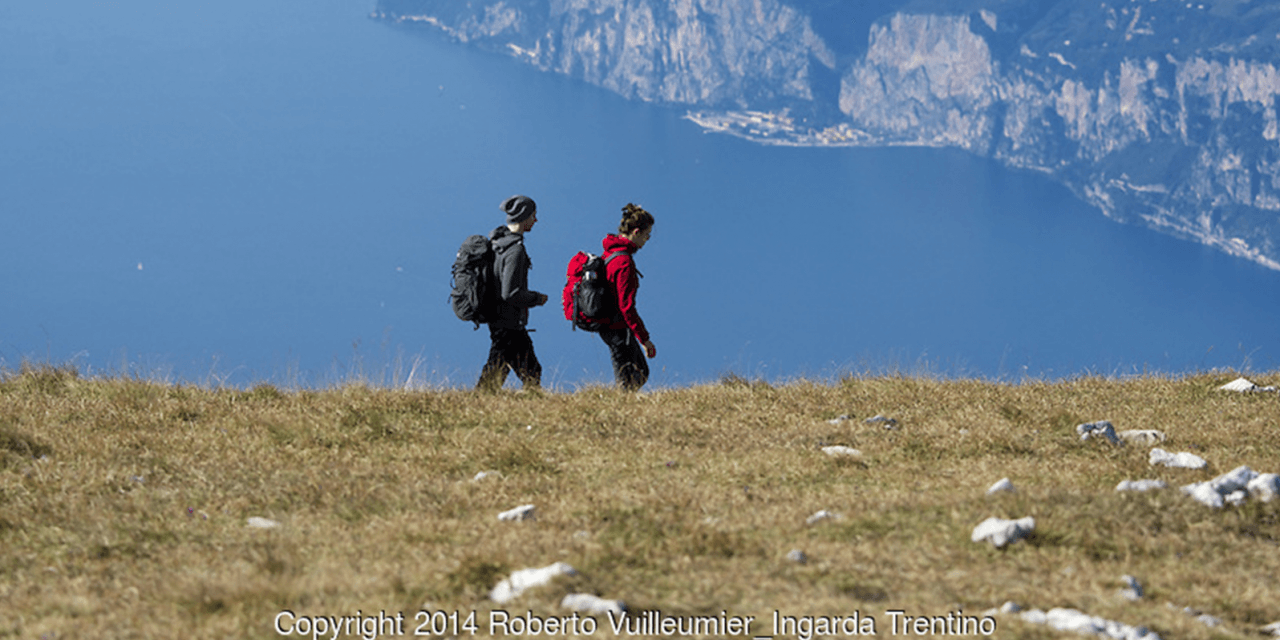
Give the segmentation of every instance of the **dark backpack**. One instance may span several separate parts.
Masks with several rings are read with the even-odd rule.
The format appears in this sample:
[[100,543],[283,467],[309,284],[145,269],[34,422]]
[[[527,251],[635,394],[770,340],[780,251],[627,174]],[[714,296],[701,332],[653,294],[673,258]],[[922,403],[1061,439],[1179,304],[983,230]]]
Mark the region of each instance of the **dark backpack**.
[[457,254],[451,272],[451,284],[452,290],[449,297],[452,308],[459,319],[475,323],[476,330],[481,323],[488,323],[496,313],[496,290],[493,268],[495,255],[489,239],[482,235],[471,235],[463,242]]
[[596,333],[620,317],[614,289],[607,280],[606,271],[607,264],[625,252],[617,251],[606,259],[587,252],[578,252],[569,262],[566,273],[567,281],[562,294],[562,301],[566,318],[577,328]]

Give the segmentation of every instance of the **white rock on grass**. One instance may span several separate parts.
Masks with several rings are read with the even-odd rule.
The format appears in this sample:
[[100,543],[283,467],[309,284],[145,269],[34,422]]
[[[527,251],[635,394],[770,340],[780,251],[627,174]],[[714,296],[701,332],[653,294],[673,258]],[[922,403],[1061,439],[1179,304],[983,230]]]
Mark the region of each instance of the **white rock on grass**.
[[489,595],[490,599],[500,604],[504,604],[518,597],[526,590],[548,584],[557,577],[563,575],[576,575],[576,570],[565,562],[557,562],[545,567],[524,569],[513,572],[509,577],[502,580],[491,590]]
[[1144,627],[1135,627],[1122,623],[1088,615],[1075,609],[1055,608],[1046,613],[1037,609],[1021,613],[1020,618],[1027,622],[1046,625],[1057,630],[1072,631],[1082,634],[1101,636],[1118,640],[1160,640],[1160,636]]
[[827,455],[834,458],[862,458],[862,452],[857,449],[842,445],[823,446],[821,450]]
[[1219,390],[1242,392],[1276,392],[1277,388],[1273,386],[1261,387],[1245,378],[1241,377],[1219,387]]
[[898,423],[896,419],[885,416],[881,414],[876,415],[863,421],[866,424],[882,424],[885,429],[895,429]]
[[1221,619],[1208,614],[1201,614],[1194,619],[1211,628],[1220,626],[1222,623]]
[[1224,507],[1225,503],[1224,497],[1206,482],[1204,483],[1198,483],[1181,487],[1181,490],[1189,495],[1198,502],[1215,509],[1219,509]]
[[247,518],[247,526],[251,528],[266,529],[272,529],[280,526],[279,522],[266,518],[256,516]]
[[536,518],[535,511],[535,505],[531,504],[525,504],[500,513],[497,517],[501,521],[520,521],[534,519]]
[[1007,520],[994,517],[989,518],[978,525],[971,534],[971,539],[974,543],[987,541],[997,548],[1001,548],[1024,538],[1034,531],[1035,522],[1033,517],[1028,516],[1017,520]]
[[1118,438],[1125,443],[1137,445],[1151,445],[1163,443],[1168,438],[1164,432],[1156,430],[1125,430],[1117,433]]
[[1013,493],[1017,491],[1010,479],[1006,477],[998,481],[989,487],[986,492],[988,496],[999,493]]
[[1240,377],[1217,388],[1220,390],[1242,392],[1251,391],[1258,387],[1257,385],[1245,378]]
[[483,480],[487,478],[496,477],[501,477],[501,473],[497,471],[480,471],[470,480],[473,482],[478,482]]
[[1120,482],[1116,487],[1115,491],[1135,491],[1142,492],[1167,488],[1168,485],[1164,481],[1156,479],[1144,479],[1142,480],[1125,480]]
[[1130,601],[1136,601],[1142,599],[1144,595],[1144,589],[1136,578],[1130,575],[1125,575],[1121,577],[1121,581],[1125,584],[1124,588],[1120,590],[1119,595],[1123,598]]
[[567,594],[561,601],[562,608],[590,615],[599,615],[611,613],[615,615],[621,615],[626,609],[625,603],[620,600],[610,600],[586,593]]
[[1265,473],[1259,475],[1248,483],[1246,489],[1251,497],[1264,502],[1268,502],[1280,496],[1280,475],[1273,473]]
[[1226,503],[1238,506],[1246,501],[1250,493],[1247,489],[1253,481],[1261,476],[1246,466],[1240,466],[1209,481],[1182,486],[1182,491],[1188,494],[1201,503],[1214,508],[1222,508]]
[[1262,631],[1273,636],[1280,637],[1280,621],[1278,621],[1262,627]]
[[1172,454],[1160,448],[1154,448],[1150,451],[1149,458],[1149,464],[1153,466],[1160,465],[1171,467],[1194,469],[1201,469],[1207,466],[1207,462],[1202,458],[1188,452],[1180,452],[1176,454]]
[[[1221,619],[1206,613],[1194,607],[1188,606],[1182,608],[1182,613],[1211,628],[1217,627],[1222,625]],[[1176,608],[1172,603],[1167,603],[1167,607]]]
[[1112,424],[1108,421],[1098,421],[1091,423],[1086,423],[1077,425],[1076,430],[1082,442],[1093,438],[1102,438],[1114,444],[1120,444],[1121,442]]
[[983,617],[994,617],[1001,614],[1007,614],[1018,613],[1023,610],[1020,605],[1012,601],[1007,601],[998,608],[992,608],[985,610],[982,614]]
[[816,512],[808,517],[806,520],[806,525],[812,525],[825,520],[832,519],[838,519],[839,515],[824,509]]
[[836,425],[849,420],[853,418],[853,416],[847,414],[843,414],[827,421],[829,424]]
[[1251,469],[1247,466],[1242,465],[1209,481],[1210,485],[1224,495],[1234,492],[1244,490],[1252,480],[1258,477],[1259,474]]
[[786,559],[797,564],[806,564],[808,561],[808,557],[806,553],[799,549],[793,549],[786,554]]
[[1034,624],[1046,624],[1047,620],[1047,614],[1043,611],[1039,609],[1030,609],[1032,610],[1022,611],[1018,614],[1020,619],[1026,622]]

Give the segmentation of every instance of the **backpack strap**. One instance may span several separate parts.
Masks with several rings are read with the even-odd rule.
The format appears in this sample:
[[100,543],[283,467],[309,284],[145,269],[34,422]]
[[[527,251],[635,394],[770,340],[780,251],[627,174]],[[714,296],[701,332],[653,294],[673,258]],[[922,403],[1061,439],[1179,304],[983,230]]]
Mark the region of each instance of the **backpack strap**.
[[604,260],[606,268],[608,263],[620,255],[626,255],[631,257],[633,269],[640,278],[644,277],[643,273],[639,271],[639,270],[635,263],[633,254],[623,249],[620,249],[615,251]]

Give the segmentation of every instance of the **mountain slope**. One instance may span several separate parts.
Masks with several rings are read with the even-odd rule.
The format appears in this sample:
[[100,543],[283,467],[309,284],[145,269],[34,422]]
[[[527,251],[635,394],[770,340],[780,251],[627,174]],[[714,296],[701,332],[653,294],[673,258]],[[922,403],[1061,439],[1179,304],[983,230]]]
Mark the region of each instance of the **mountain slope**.
[[509,54],[542,69],[583,79],[633,99],[691,108],[690,118],[703,126],[772,144],[953,146],[1054,177],[1109,216],[1200,242],[1280,270],[1280,125],[1277,121],[1280,68],[1280,5],[1261,1],[1084,3],[1013,0],[836,2],[829,0],[517,0],[458,3],[445,0],[380,0],[374,17],[396,23],[430,25],[460,41]]

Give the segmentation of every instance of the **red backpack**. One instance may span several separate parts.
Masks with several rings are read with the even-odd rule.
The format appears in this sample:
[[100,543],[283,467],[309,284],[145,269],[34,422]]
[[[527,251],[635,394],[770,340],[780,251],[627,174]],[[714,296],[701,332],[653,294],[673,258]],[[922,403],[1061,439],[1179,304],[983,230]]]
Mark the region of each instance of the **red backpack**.
[[597,333],[621,316],[617,308],[616,294],[606,277],[606,265],[625,251],[616,251],[607,258],[580,251],[569,261],[566,274],[567,280],[562,293],[562,302],[566,318],[577,328]]

